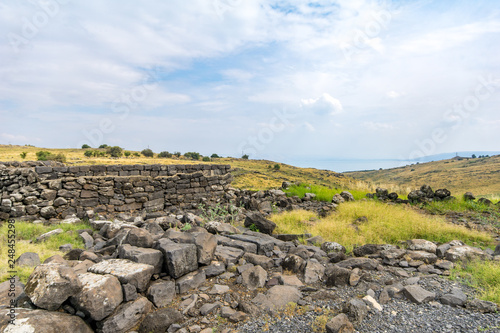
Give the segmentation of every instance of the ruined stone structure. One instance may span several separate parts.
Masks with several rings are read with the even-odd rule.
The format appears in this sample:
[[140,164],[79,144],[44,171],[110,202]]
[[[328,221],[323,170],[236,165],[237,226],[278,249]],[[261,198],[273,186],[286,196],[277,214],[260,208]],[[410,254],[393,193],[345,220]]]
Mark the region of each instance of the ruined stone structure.
[[215,202],[221,199],[231,183],[230,165],[211,165],[207,164],[191,165],[114,165],[68,166],[58,163],[25,162],[21,164],[17,163],[4,163],[0,165],[0,219],[19,218],[25,220],[61,218],[74,214],[81,218],[85,217],[87,211],[91,210],[96,213],[116,214],[122,212],[139,213],[145,211],[149,213],[165,210],[174,205],[183,208],[193,208],[202,202]]

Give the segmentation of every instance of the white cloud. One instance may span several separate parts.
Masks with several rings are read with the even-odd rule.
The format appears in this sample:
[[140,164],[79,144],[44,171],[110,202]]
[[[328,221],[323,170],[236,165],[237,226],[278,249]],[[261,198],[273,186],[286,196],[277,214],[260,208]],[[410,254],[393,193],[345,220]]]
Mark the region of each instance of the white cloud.
[[384,131],[393,130],[397,128],[395,125],[388,123],[386,123],[369,121],[367,122],[362,123],[362,126],[367,129],[375,131]]
[[301,99],[301,107],[306,110],[310,111],[318,115],[335,115],[341,113],[343,109],[342,105],[339,100],[333,97],[327,93],[323,93],[320,98],[312,99]]

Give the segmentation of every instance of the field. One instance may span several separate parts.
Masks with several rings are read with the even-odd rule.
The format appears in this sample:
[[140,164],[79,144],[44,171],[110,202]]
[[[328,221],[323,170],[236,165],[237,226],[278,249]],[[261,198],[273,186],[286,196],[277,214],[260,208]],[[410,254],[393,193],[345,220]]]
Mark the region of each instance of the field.
[[476,195],[484,196],[497,199],[500,195],[500,155],[484,158],[466,158],[461,160],[454,158],[454,159],[425,163],[402,167],[382,170],[350,172],[345,174],[361,181],[377,184],[392,184],[404,188],[411,188],[415,189],[424,184],[430,184],[434,190],[441,188],[446,188],[452,192],[452,195],[459,196],[468,191],[470,191]]

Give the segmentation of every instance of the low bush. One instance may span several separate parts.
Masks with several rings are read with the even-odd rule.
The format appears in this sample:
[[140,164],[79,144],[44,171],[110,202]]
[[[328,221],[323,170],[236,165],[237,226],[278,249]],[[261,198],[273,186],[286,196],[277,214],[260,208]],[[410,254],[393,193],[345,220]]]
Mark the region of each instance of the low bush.
[[57,154],[52,154],[51,152],[45,151],[39,151],[36,153],[37,159],[37,160],[42,161],[55,161],[62,162],[62,163],[66,162],[66,157],[65,155],[61,153]]
[[159,153],[158,156],[160,158],[171,158],[173,155],[167,151],[163,151]]
[[106,150],[106,153],[112,157],[118,158],[122,156],[123,154],[123,150],[121,147],[117,146],[110,147],[108,146]]
[[154,156],[154,152],[150,149],[148,148],[143,150],[142,149],[141,153],[143,156],[148,157],[152,157]]
[[207,156],[204,156],[202,160],[202,161],[206,162],[210,162],[211,160],[211,158]]

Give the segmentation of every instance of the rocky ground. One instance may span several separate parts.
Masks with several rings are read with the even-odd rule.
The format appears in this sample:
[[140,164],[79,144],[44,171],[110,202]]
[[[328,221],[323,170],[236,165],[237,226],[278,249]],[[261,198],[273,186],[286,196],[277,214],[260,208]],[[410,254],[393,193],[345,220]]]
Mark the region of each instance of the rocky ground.
[[[500,317],[497,304],[479,300],[475,290],[449,279],[450,270],[456,262],[476,257],[485,260],[500,260],[500,245],[493,251],[486,251],[465,245],[459,240],[444,244],[437,244],[424,240],[409,240],[402,246],[366,244],[354,250],[352,256],[347,256],[344,246],[317,237],[306,239],[307,246],[297,241],[302,235],[272,235],[275,225],[262,214],[276,205],[282,209],[310,208],[324,215],[336,205],[285,197],[283,192],[276,190],[259,194],[240,193],[241,205],[245,207],[244,228],[221,222],[203,223],[202,219],[192,213],[182,212],[165,216],[122,217],[123,221],[91,219],[92,230],[81,230],[80,234],[85,243],[85,250],[62,247],[63,256],[53,256],[40,265],[36,254],[24,254],[17,260],[18,264],[38,265],[25,286],[15,279],[0,284],[0,328],[2,332],[180,332],[356,332],[500,332]],[[17,326],[9,325],[9,314],[14,314]],[[353,200],[345,192],[341,200]],[[252,225],[262,232],[246,229]],[[8,290],[14,290],[15,297],[9,296]],[[52,235],[40,235],[39,241]],[[78,222],[77,217],[64,222]]]

